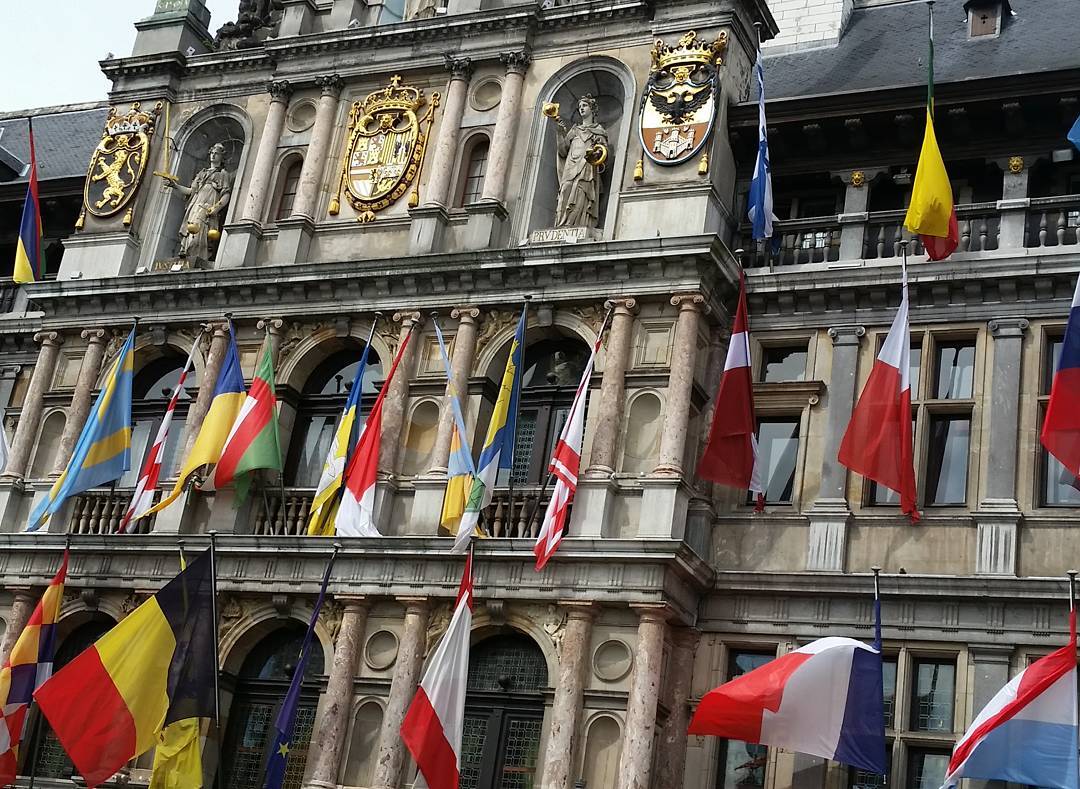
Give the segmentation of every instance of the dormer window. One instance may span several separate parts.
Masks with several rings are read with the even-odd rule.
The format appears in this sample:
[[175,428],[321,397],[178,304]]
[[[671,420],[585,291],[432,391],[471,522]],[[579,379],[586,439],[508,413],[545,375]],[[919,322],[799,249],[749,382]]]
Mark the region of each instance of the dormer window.
[[1012,13],[1008,0],[969,0],[964,5],[968,20],[968,28],[969,38],[994,37],[1000,34],[1004,17]]

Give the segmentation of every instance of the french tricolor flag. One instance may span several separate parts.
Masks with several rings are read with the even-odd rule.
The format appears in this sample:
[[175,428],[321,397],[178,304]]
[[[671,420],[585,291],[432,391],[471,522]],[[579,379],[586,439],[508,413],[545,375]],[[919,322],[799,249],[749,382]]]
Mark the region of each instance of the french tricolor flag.
[[1077,707],[1076,615],[1074,610],[1070,616],[1070,640],[1066,646],[1034,662],[1007,684],[983,709],[954,748],[942,789],[954,788],[962,777],[1005,781],[1055,789],[1078,789],[1078,730]]
[[1078,279],[1072,302],[1065,334],[1042,429],[1041,440],[1044,447],[1066,468],[1073,478],[1080,476],[1080,279]]
[[830,759],[881,775],[886,773],[885,731],[882,698],[882,662],[880,649],[849,638],[827,636],[780,657],[707,693],[702,699],[689,726],[689,734],[716,736],[777,747]]

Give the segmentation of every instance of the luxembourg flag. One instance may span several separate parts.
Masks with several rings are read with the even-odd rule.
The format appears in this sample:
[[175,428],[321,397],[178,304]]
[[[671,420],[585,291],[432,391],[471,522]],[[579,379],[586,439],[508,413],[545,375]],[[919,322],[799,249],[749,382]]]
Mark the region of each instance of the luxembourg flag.
[[982,710],[955,746],[942,789],[950,789],[958,784],[960,778],[999,780],[1054,789],[1078,789],[1078,728],[1077,709],[1076,614],[1073,610],[1070,614],[1070,639],[1066,646],[1034,662],[1007,684]]
[[900,496],[900,510],[914,521],[920,519],[916,507],[916,485],[914,471],[911,408],[909,310],[906,266],[903,268],[901,302],[889,332],[854,409],[838,453],[838,461],[853,471],[894,491]]
[[1080,278],[1078,278],[1055,375],[1041,433],[1041,443],[1070,473],[1074,478],[1080,476]]
[[435,651],[402,724],[400,733],[419,769],[414,789],[455,789],[459,788],[465,700],[467,686],[471,631],[474,602],[472,582],[473,553],[469,551],[453,615],[446,632]]
[[689,734],[711,735],[772,746],[830,759],[880,775],[886,774],[885,730],[882,697],[882,663],[880,649],[849,638],[827,636],[776,659],[707,693],[702,699],[689,726]]
[[337,534],[345,536],[374,537],[381,536],[375,524],[374,512],[378,462],[381,445],[382,411],[386,395],[411,336],[409,333],[398,350],[386,379],[363,427],[355,449],[344,472],[344,483],[341,502],[334,523]]

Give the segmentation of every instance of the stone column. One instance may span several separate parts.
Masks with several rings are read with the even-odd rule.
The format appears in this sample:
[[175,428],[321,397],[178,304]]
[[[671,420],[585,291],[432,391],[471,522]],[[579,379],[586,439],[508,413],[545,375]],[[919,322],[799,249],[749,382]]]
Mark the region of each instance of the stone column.
[[432,162],[427,187],[427,203],[447,207],[451,202],[450,190],[454,164],[457,156],[461,122],[464,112],[468,86],[473,69],[470,58],[458,58],[448,53],[445,57],[446,68],[450,73],[450,79],[442,112],[439,135]]
[[37,598],[29,587],[8,587],[14,598],[9,614],[5,618],[6,628],[0,641],[0,665],[6,663],[15,642],[26,625],[37,603]]
[[838,175],[846,187],[843,210],[838,218],[841,225],[839,259],[844,260],[860,259],[864,257],[864,250],[869,192],[868,182],[884,170],[877,168],[832,174]]
[[700,318],[707,309],[704,296],[698,293],[676,295],[671,298],[671,304],[679,309],[671,358],[662,434],[659,451],[659,462],[653,473],[678,476],[683,473],[683,459],[691,407],[691,399],[695,371]]
[[[997,208],[1000,214],[998,249],[1018,249],[1024,247],[1027,211],[1030,205],[1028,193],[1028,171],[1022,156],[1012,156],[998,162],[1004,171],[1002,199],[997,202]],[[972,236],[977,237],[978,233],[973,231]]]
[[308,758],[312,768],[304,789],[334,789],[338,784],[338,776],[349,725],[349,715],[352,709],[353,687],[368,614],[371,602],[363,597],[336,597],[345,604],[335,647],[333,661],[321,712],[312,737]]
[[400,735],[400,727],[417,688],[423,662],[429,616],[429,603],[427,598],[399,598],[406,606],[403,635],[401,639],[377,750],[378,754],[374,782],[375,789],[399,789],[406,760],[406,749]]
[[515,141],[524,76],[531,61],[531,56],[527,51],[503,53],[500,58],[506,69],[497,119],[489,152],[488,168],[483,185],[482,200],[487,201],[504,202],[509,169]]
[[41,346],[21,412],[10,450],[8,462],[3,477],[23,479],[40,423],[44,404],[43,398],[50,388],[58,359],[59,348],[63,341],[61,333],[49,331],[36,333],[34,338]]
[[669,663],[671,696],[667,701],[669,714],[661,733],[659,745],[661,758],[657,760],[657,786],[670,787],[683,787],[687,755],[687,731],[690,716],[689,703],[697,645],[701,635],[699,631],[691,628],[679,628],[674,635],[674,647]]
[[595,605],[575,602],[561,602],[560,606],[567,611],[568,619],[561,647],[558,676],[551,717],[551,727],[545,752],[543,777],[539,785],[547,789],[572,789],[573,767],[575,763],[575,745],[582,741],[580,729],[583,705],[583,693],[589,664],[592,629],[596,614]]
[[1022,341],[1030,322],[1022,318],[992,319],[987,326],[994,339],[992,377],[989,398],[989,456],[985,494],[975,515],[977,526],[976,572],[982,574],[1015,575],[1018,528],[1021,517],[1016,494],[1018,430]]
[[862,325],[847,325],[830,328],[828,333],[833,342],[831,375],[827,395],[827,411],[824,456],[818,497],[810,509],[810,527],[808,539],[807,570],[843,572],[846,553],[846,532],[851,516],[846,497],[847,470],[836,457],[854,406],[857,365],[861,339],[866,333]]
[[[382,440],[379,461],[379,471],[385,474],[396,474],[399,451],[404,439],[404,420],[409,391],[409,387],[419,338],[410,336],[421,319],[421,313],[417,311],[402,311],[394,314],[393,321],[401,323],[397,348],[408,339],[409,341],[390,386],[383,404],[382,425]],[[389,363],[384,367],[389,373]]]
[[81,333],[82,339],[86,340],[87,344],[56,456],[52,472],[53,476],[58,477],[65,469],[89,413],[92,404],[93,394],[101,368],[110,333],[104,329],[88,329]]
[[316,216],[319,191],[332,136],[343,81],[337,74],[317,77],[315,83],[321,90],[311,135],[302,167],[291,218],[304,218],[312,221]]
[[227,350],[229,339],[229,326],[227,322],[204,325],[205,330],[212,333],[205,364],[196,399],[189,408],[180,445],[183,450],[178,457],[187,459],[210,406],[217,379]]
[[650,789],[654,750],[654,735],[662,666],[663,650],[669,612],[666,606],[635,606],[639,613],[638,639],[628,695],[626,719],[616,789]]
[[480,309],[468,306],[455,308],[451,313],[451,317],[458,319],[458,328],[453,340],[453,354],[451,360],[451,379],[448,383],[433,453],[432,466],[429,473],[446,473],[451,446],[454,423],[453,409],[450,400],[451,392],[457,395],[464,411],[466,400],[466,392],[476,349],[479,325],[477,321],[480,315]]
[[269,193],[277,151],[292,90],[291,84],[287,80],[271,81],[267,88],[271,98],[251,173],[248,192],[240,218],[258,223],[262,222]]
[[598,413],[594,418],[597,422],[591,448],[591,462],[585,476],[606,477],[614,472],[620,430],[624,427],[623,421],[625,399],[625,375],[630,359],[634,321],[637,303],[633,297],[605,301],[605,309],[614,309],[610,331],[607,337]]

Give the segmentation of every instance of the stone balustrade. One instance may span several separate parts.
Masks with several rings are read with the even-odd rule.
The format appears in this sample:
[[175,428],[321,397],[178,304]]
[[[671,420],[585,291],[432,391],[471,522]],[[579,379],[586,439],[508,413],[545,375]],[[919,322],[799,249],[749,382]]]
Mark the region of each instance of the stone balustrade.
[[[95,535],[116,533],[131,501],[133,491],[128,488],[118,489],[88,491],[74,498],[67,532],[73,534],[90,534]],[[135,522],[132,529],[134,533],[145,534],[153,530],[155,514]]]

